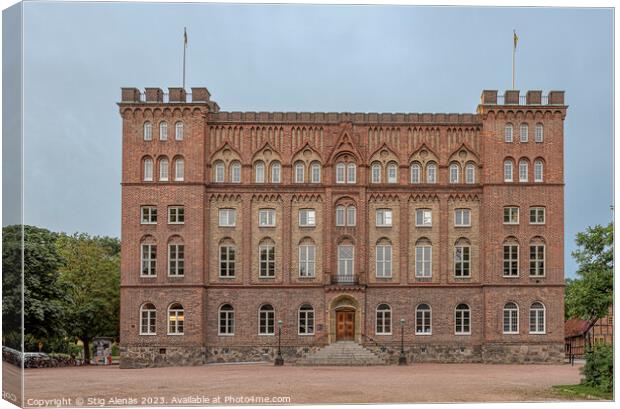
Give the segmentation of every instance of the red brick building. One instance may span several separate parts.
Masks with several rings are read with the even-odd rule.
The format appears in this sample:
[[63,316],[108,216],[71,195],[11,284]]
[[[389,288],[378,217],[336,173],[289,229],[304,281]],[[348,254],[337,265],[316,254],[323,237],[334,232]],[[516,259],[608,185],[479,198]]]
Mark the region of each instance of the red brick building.
[[576,317],[570,319],[565,322],[565,351],[567,357],[584,358],[588,347],[595,348],[600,345],[613,345],[613,305],[608,308],[608,314],[601,318],[597,318],[590,320],[584,320]]
[[174,87],[166,94],[159,88],[123,88],[119,106],[123,124],[122,219],[121,365],[125,367],[271,359],[277,344],[278,322],[282,320],[282,342],[285,359],[291,362],[337,340],[354,340],[392,361],[400,351],[401,321],[408,361],[550,362],[564,358],[563,285],[563,123],[566,113],[563,91],[529,91],[522,97],[518,91],[484,91],[475,114],[388,113],[222,112],[205,88],[192,88],[191,94]]

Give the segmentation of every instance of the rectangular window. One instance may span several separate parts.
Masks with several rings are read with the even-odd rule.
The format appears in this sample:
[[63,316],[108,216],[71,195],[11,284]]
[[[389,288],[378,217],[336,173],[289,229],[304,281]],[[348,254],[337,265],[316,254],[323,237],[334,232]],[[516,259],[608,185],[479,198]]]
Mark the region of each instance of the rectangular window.
[[168,274],[171,276],[184,276],[184,245],[176,244],[169,244],[169,269]]
[[470,209],[455,209],[455,226],[458,227],[467,227],[471,226],[471,213]]
[[259,276],[262,278],[271,278],[275,277],[275,247],[272,245],[260,245],[259,248]]
[[169,207],[168,208],[168,223],[171,224],[184,224],[184,207],[182,206],[171,206]]
[[156,309],[145,309],[141,311],[141,318],[140,335],[156,335]]
[[339,163],[336,167],[336,183],[345,183],[345,166],[343,163]]
[[511,161],[506,161],[504,164],[504,181],[507,182],[512,182],[513,180],[513,174],[512,176],[513,170],[513,165]]
[[356,165],[352,163],[351,163],[347,165],[347,183],[351,183],[350,184],[356,183]]
[[392,245],[378,245],[376,248],[376,276],[383,278],[392,276]]
[[156,224],[157,222],[157,207],[155,206],[142,206],[141,209],[141,224]]
[[224,182],[225,178],[225,173],[224,164],[220,162],[221,163],[216,164],[215,169],[215,182],[222,183]]
[[455,334],[460,335],[467,335],[471,333],[470,316],[470,309],[459,308],[457,307],[455,314]]
[[456,246],[454,255],[455,277],[461,277],[461,278],[470,276],[470,246]]
[[259,226],[262,227],[274,227],[275,225],[275,210],[273,209],[260,209],[259,212]]
[[299,273],[300,277],[315,277],[315,245],[300,245],[299,248]]
[[272,308],[271,310],[261,310],[259,314],[259,335],[275,335],[275,312]]
[[311,183],[320,183],[321,175],[321,168],[319,164],[313,164],[311,167]]
[[310,308],[306,308],[302,307],[299,311],[299,326],[298,331],[299,335],[314,335],[314,310]]
[[431,312],[430,308],[422,308],[418,307],[416,310],[416,334],[421,335],[429,335],[432,333],[431,320]]
[[141,276],[150,277],[154,277],[156,274],[156,245],[152,244],[141,244]]
[[175,181],[184,181],[184,161],[181,159],[177,159],[175,162]]
[[520,142],[528,142],[528,134],[529,128],[527,124],[521,124],[520,129]]
[[316,211],[313,209],[300,209],[299,212],[299,226],[304,227],[311,227],[316,226]]
[[539,143],[543,142],[543,125],[541,124],[537,124],[535,130],[535,142]]
[[417,209],[416,212],[416,226],[420,226],[427,227],[432,226],[432,211],[429,209]]
[[537,277],[541,277],[545,276],[545,246],[541,244],[535,245],[530,245],[530,276]]
[[503,312],[503,334],[518,334],[518,310],[513,308],[507,309],[505,308]]
[[432,277],[432,270],[431,272],[432,265],[432,246],[416,246],[416,259],[415,263],[416,273],[415,271],[416,277]]
[[503,273],[504,277],[518,277],[519,273],[518,268],[518,245],[514,244],[507,244],[503,246]]
[[229,305],[229,309],[220,308],[219,316],[219,328],[218,335],[234,335],[234,310]]
[[340,206],[336,208],[336,226],[344,226],[345,224],[345,208]]
[[517,207],[504,207],[504,224],[519,224],[519,208]]
[[338,248],[338,276],[353,276],[354,270],[354,247],[350,245],[339,245]]
[[392,225],[392,210],[388,209],[380,209],[376,210],[376,226],[379,227],[391,227]]
[[220,277],[227,278],[234,278],[235,274],[235,266],[236,250],[234,246],[230,245],[221,245],[220,248],[220,255],[219,260],[220,264],[219,273]]
[[350,226],[355,226],[356,224],[356,209],[354,206],[351,206],[347,207],[347,225]]
[[530,208],[530,224],[545,224],[545,208],[543,207],[534,207]]
[[530,308],[529,325],[529,332],[532,334],[545,334],[545,316],[544,318],[545,313],[544,308],[539,307],[539,308]]
[[241,181],[241,165],[237,163],[236,163],[232,165],[231,170],[232,173],[231,178],[231,182],[236,183],[240,183]]
[[397,167],[394,165],[390,165],[387,169],[388,183],[396,183],[397,181]]
[[234,227],[236,224],[236,209],[219,209],[219,226],[222,227]]

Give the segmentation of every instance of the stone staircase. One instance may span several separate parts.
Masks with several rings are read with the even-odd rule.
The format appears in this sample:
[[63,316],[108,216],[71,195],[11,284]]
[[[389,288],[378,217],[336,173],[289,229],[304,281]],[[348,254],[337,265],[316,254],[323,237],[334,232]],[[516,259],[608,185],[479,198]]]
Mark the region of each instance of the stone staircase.
[[385,361],[369,350],[353,341],[340,341],[329,345],[299,360],[296,365],[309,366],[317,366],[321,365],[330,366],[359,366],[382,365],[388,365]]

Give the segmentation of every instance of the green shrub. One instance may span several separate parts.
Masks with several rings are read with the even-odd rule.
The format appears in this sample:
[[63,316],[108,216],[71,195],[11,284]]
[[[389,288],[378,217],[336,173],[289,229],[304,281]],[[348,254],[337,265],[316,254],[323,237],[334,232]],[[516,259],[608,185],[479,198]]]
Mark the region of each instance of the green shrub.
[[613,348],[609,345],[599,345],[593,349],[589,349],[586,353],[586,363],[582,369],[582,373],[584,376],[582,383],[589,386],[593,387],[605,392],[611,392],[613,389]]

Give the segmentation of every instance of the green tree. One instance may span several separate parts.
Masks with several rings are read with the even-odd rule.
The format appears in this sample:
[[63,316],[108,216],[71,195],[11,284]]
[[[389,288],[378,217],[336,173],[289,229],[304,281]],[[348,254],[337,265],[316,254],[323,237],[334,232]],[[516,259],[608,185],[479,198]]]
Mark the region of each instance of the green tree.
[[66,308],[67,312],[66,329],[69,334],[82,341],[84,348],[84,360],[87,365],[90,361],[90,343],[96,336],[105,336],[118,337],[120,272],[119,252],[120,246],[118,239],[95,237],[91,237],[86,234],[75,234],[71,236],[61,235],[57,241],[58,252],[64,260],[64,265],[60,268],[61,280],[67,288],[66,299]]
[[[31,346],[40,341],[46,343],[49,339],[64,336],[63,326],[64,316],[63,302],[65,291],[60,282],[58,269],[62,261],[56,250],[55,244],[58,235],[45,229],[26,225],[13,225],[2,228],[3,252],[3,301],[2,305],[4,344],[21,350],[22,272],[24,283],[23,293],[24,333],[26,339],[32,339]],[[23,238],[23,271],[22,268],[22,236]]]
[[606,316],[609,307],[613,302],[613,222],[606,226],[600,226],[588,227],[586,231],[577,234],[576,244],[580,247],[571,254],[580,265],[576,273],[579,278],[574,280],[568,280],[565,295],[565,312],[567,317],[578,317],[589,320]]

